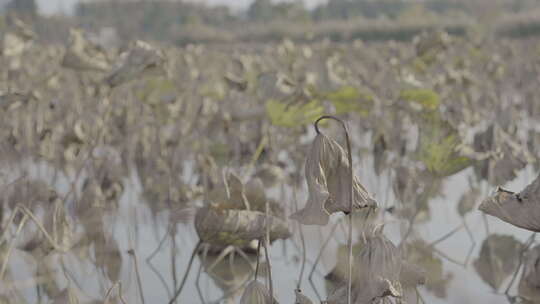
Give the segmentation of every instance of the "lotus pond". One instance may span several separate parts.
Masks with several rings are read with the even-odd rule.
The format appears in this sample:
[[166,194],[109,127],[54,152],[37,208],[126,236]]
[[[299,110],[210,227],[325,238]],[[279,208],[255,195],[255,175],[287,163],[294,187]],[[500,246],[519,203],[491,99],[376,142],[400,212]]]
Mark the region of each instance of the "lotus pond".
[[[191,45],[181,48],[136,40],[121,48],[104,48],[86,32],[73,28],[65,45],[46,45],[19,20],[12,20],[8,31],[3,34],[0,61],[0,198],[0,303],[271,303],[270,294],[280,303],[347,303],[350,280],[352,303],[540,303],[540,250],[533,234],[540,228],[540,195],[537,190],[540,104],[537,93],[540,77],[540,41],[455,38],[443,32],[424,33],[410,43],[386,42],[367,44],[361,42],[296,44],[287,40],[279,44]],[[322,115],[332,115],[347,123],[352,163],[348,159],[345,138],[340,123],[329,119],[312,125]],[[354,258],[349,266],[349,248]]]

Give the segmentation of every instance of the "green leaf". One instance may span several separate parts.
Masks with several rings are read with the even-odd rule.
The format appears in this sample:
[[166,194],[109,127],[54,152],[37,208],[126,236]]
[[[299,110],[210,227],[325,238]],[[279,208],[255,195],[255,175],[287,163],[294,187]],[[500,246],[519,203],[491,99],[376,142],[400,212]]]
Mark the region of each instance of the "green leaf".
[[362,92],[358,89],[354,87],[349,86],[345,86],[333,91],[323,93],[323,97],[329,101],[333,104],[336,110],[336,114],[341,114],[351,112],[355,112],[359,113],[363,115],[368,115],[374,103],[374,98],[369,94],[365,92]]
[[159,104],[163,98],[176,95],[176,87],[172,81],[163,77],[154,77],[147,80],[144,86],[140,89],[136,91],[137,98],[149,104]]
[[292,128],[311,123],[324,114],[324,108],[318,100],[313,100],[306,103],[298,104],[291,104],[291,105],[275,100],[269,100],[266,104],[266,108],[268,116],[270,119],[272,124],[278,126],[288,127]]
[[218,164],[225,164],[229,158],[230,156],[230,146],[224,143],[219,142],[215,142],[210,145],[209,150],[210,154],[215,160]]
[[439,95],[435,92],[431,90],[427,89],[408,89],[406,90],[402,90],[399,97],[402,100],[415,103],[421,106],[425,110],[435,110],[439,107],[440,103],[440,99]]
[[457,146],[460,144],[460,140],[455,130],[449,126],[446,122],[439,119],[435,119],[426,125],[422,126],[420,133],[419,158],[430,172],[440,177],[444,177],[452,175],[466,168],[472,164],[472,160],[459,154],[456,150]]

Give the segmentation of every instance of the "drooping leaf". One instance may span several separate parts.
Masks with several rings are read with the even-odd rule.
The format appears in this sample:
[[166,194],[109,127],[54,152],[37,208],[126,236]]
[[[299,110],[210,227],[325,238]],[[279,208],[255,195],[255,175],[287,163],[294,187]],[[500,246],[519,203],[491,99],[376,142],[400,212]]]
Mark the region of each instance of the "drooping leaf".
[[496,217],[515,226],[540,233],[540,176],[519,193],[515,193],[498,187],[496,193],[492,196],[485,199],[478,208],[483,212]]
[[[308,186],[309,197],[304,208],[293,214],[291,218],[299,221],[303,224],[310,225],[325,225],[328,221],[330,214],[338,211],[350,212],[350,176],[348,159],[344,150],[337,142],[320,133],[316,137],[311,147],[306,160],[305,173]],[[353,174],[353,193],[354,197],[352,211],[367,207],[376,207],[376,202],[361,184],[359,183],[357,178]]]
[[[402,259],[399,251],[395,245],[383,235],[381,231],[373,231],[367,236],[365,245],[361,251],[359,256],[355,257],[353,270],[354,274],[353,285],[354,287],[352,297],[354,303],[372,303],[373,300],[388,297],[393,297],[400,298],[402,295],[402,288],[400,280],[400,276],[402,268]],[[338,287],[327,299],[327,303],[346,303],[346,294],[343,293],[343,287]]]

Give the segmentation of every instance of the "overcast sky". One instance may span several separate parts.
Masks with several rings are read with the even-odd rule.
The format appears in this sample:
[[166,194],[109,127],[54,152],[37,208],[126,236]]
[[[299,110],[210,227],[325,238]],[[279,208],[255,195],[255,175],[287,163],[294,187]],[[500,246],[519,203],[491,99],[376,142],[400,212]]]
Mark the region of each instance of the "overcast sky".
[[[47,14],[52,14],[60,12],[72,12],[74,5],[81,0],[36,0],[39,6],[42,13]],[[236,9],[244,8],[248,6],[253,0],[189,0],[192,2],[197,2],[211,4],[226,4]],[[326,2],[326,0],[304,0],[305,4],[310,7],[322,2]]]

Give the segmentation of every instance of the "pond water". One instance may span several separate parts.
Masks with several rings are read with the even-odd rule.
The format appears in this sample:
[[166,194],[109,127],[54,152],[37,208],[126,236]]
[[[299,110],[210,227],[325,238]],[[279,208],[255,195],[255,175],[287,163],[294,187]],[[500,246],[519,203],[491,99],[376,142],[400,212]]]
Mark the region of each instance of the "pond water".
[[[141,196],[142,189],[134,173],[126,184],[117,211],[108,215],[104,213],[102,220],[106,246],[105,257],[97,258],[84,249],[73,249],[65,253],[52,253],[45,257],[15,248],[10,256],[4,288],[16,290],[20,297],[30,303],[48,303],[48,297],[55,289],[60,291],[68,287],[82,303],[102,300],[113,283],[111,279],[116,278],[121,282],[123,297],[127,303],[141,303],[141,294],[138,290],[134,256],[136,257],[143,298],[148,303],[166,303],[171,299],[187,268],[189,259],[198,241],[192,222],[171,224],[171,209],[165,208],[153,212]],[[444,236],[456,228],[461,228],[435,245],[440,254],[434,254],[442,260],[444,276],[449,278],[443,289],[446,296],[437,295],[423,287],[419,287],[419,292],[425,303],[507,303],[506,297],[496,294],[491,287],[482,280],[473,267],[473,261],[478,258],[482,242],[488,234],[497,233],[514,236],[523,243],[532,234],[493,218],[484,216],[476,209],[466,215],[465,219],[476,244],[467,265],[457,265],[465,260],[472,245],[456,207],[463,193],[469,189],[468,179],[474,172],[469,168],[444,180],[443,191],[440,196],[430,201],[430,219],[413,225],[413,234],[429,243]],[[337,247],[347,243],[343,223],[338,226],[322,254],[320,262],[313,275],[313,287],[306,279],[324,241],[342,215],[333,215],[328,226],[303,226],[307,260],[302,289],[305,295],[316,301],[317,293],[324,299],[328,293],[324,277],[337,263]],[[210,253],[200,275],[199,286],[206,303],[238,303],[245,280],[251,277],[256,258],[251,255],[250,264],[239,255],[228,256],[216,265],[209,275],[205,270],[217,257]],[[301,267],[302,251],[297,232],[292,239],[274,242],[269,250],[275,295],[280,303],[294,303],[294,293]],[[384,172],[379,178],[371,169],[363,170],[360,177],[382,205],[387,207],[395,204],[395,198]],[[201,266],[203,256],[197,254],[178,303],[202,303],[196,287],[197,272]],[[50,179],[53,175],[52,169],[42,164],[28,164],[7,174],[12,180],[26,169],[27,177]],[[407,229],[407,225],[390,217],[386,217],[385,234],[397,245]],[[526,166],[506,188],[518,191],[527,185],[534,177],[532,168]],[[67,192],[70,186],[66,178],[61,176],[56,179],[57,190]],[[37,230],[29,228],[17,238],[22,243]],[[487,197],[494,189],[487,185],[482,185],[481,197]],[[300,206],[305,202],[306,190],[298,189],[298,199]],[[270,195],[279,196],[279,189],[270,189]],[[368,158],[361,163],[368,168],[372,160]],[[508,277],[501,286],[503,291],[509,281]],[[80,224],[75,224],[74,230],[80,232]],[[291,220],[290,227],[298,228],[297,224]],[[232,296],[223,299],[224,292]],[[511,291],[515,294],[515,286]]]

